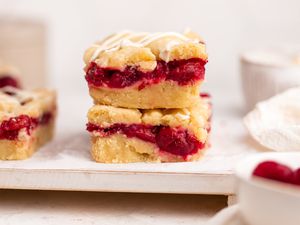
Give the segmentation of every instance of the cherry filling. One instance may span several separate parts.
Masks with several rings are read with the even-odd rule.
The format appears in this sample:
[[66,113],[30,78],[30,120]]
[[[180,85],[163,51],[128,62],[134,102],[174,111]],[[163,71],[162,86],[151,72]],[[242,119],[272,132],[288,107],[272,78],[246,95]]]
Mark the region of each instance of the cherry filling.
[[257,165],[253,172],[253,176],[256,176],[273,180],[292,184],[300,185],[300,168],[297,168],[299,169],[293,171],[292,169],[285,165],[272,161],[265,161]]
[[180,128],[161,127],[156,137],[156,142],[160,149],[160,150],[165,151],[171,153],[175,155],[178,155],[186,157],[187,155],[191,155],[197,153],[199,149],[203,149],[205,146],[205,144],[197,140],[195,136],[188,133],[187,130]]
[[41,125],[45,125],[49,123],[53,116],[51,112],[45,112],[39,119],[38,124]]
[[33,130],[39,125],[45,125],[49,123],[52,117],[52,113],[48,112],[46,112],[39,118],[33,118],[26,115],[22,115],[5,120],[0,124],[0,139],[16,140],[18,137],[19,133],[21,129],[25,129],[25,130],[29,136]]
[[158,83],[163,80],[169,80],[177,82],[180,85],[185,85],[192,84],[196,81],[204,79],[205,71],[205,65],[207,61],[197,58],[191,58],[193,59],[181,60],[176,60],[168,62],[161,61],[157,61],[157,66],[153,71],[149,72],[144,72],[140,71],[138,67],[128,66],[122,71],[116,69],[110,68],[103,68],[98,66],[95,62],[91,62],[87,70],[85,78],[90,86],[99,87],[103,86],[113,88],[124,88],[132,85],[140,81],[139,89],[141,89],[148,85],[154,84]]
[[200,97],[202,98],[206,98],[210,99],[211,97],[212,96],[208,93],[207,93],[203,92],[205,93],[200,93]]
[[88,122],[87,127],[87,131],[91,132],[95,131],[100,134],[101,137],[105,137],[116,133],[120,133],[124,134],[129,138],[135,137],[148,142],[154,143],[158,146],[161,151],[164,151],[172,154],[181,156],[185,158],[189,155],[195,154],[201,149],[205,148],[205,143],[198,141],[196,137],[188,132],[186,129],[180,128],[173,128],[166,126],[156,126],[137,124],[131,124],[129,125],[120,123],[111,125],[110,127],[104,128]]
[[20,84],[19,84],[18,80],[8,75],[4,75],[6,76],[1,76],[0,79],[0,88],[2,88],[8,86],[14,87],[16,88],[20,88]]

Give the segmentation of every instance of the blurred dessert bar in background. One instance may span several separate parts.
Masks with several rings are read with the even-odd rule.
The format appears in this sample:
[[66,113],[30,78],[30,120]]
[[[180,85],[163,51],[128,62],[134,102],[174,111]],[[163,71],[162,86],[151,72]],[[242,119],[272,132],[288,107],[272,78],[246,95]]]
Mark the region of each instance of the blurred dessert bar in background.
[[41,146],[52,139],[54,132],[54,125],[56,114],[56,95],[54,91],[45,89],[39,89],[30,91],[20,89],[21,86],[18,80],[16,79],[12,69],[7,70],[8,67],[2,68],[0,66],[0,160],[15,160],[28,158]]

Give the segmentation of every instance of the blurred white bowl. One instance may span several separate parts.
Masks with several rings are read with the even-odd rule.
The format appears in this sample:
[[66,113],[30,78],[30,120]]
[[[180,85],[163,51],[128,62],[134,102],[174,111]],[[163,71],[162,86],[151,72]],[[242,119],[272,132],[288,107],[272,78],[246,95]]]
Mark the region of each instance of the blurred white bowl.
[[300,46],[290,48],[287,47],[278,49],[265,49],[249,51],[241,55],[240,66],[241,64],[241,78],[247,111],[253,108],[257,102],[267,99],[289,88],[293,87],[300,86]]
[[299,211],[300,207],[300,187],[292,185],[257,177],[252,177],[252,172],[259,163],[268,160],[273,160],[277,162],[282,163],[295,169],[300,167],[300,153],[261,153],[249,157],[240,162],[236,168],[236,175],[238,179],[238,192],[237,190],[239,206],[242,216],[249,225],[300,225],[300,215]]

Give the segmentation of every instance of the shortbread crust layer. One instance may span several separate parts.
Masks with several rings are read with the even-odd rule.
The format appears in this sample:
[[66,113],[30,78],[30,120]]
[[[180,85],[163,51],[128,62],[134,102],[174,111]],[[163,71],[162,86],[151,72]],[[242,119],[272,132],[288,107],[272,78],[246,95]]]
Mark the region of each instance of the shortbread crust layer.
[[89,91],[90,94],[94,100],[95,104],[108,105],[119,107],[130,108],[148,109],[161,108],[184,108],[191,107],[198,98],[200,90],[199,89],[200,82],[193,85],[185,86],[178,86],[172,82],[168,81],[146,87],[140,90],[137,86],[128,88],[121,89],[114,89],[102,87],[103,88],[97,88],[91,87]]

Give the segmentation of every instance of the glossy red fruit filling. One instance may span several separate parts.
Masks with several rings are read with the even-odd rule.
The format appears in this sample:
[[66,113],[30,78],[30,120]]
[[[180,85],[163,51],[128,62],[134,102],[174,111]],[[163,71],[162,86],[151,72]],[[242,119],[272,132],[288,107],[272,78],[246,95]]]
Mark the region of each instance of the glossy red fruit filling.
[[44,114],[39,118],[33,118],[26,115],[22,115],[15,117],[2,121],[1,125],[0,126],[0,139],[16,140],[18,137],[19,133],[21,129],[25,129],[25,130],[29,136],[33,130],[39,125],[44,125],[48,123],[52,117],[51,113],[48,112]]
[[0,79],[0,88],[2,88],[8,86],[14,87],[16,88],[20,88],[20,84],[19,84],[18,80],[8,75],[4,76],[1,76]]
[[201,93],[200,92],[200,97],[203,98],[211,98],[211,95],[208,93],[203,93],[205,92]]
[[122,71],[112,68],[104,68],[100,67],[94,62],[91,63],[87,69],[85,78],[90,86],[99,87],[124,88],[132,85],[139,82],[139,89],[141,89],[148,85],[159,83],[160,81],[167,80],[171,80],[176,82],[180,85],[185,85],[192,84],[196,81],[204,79],[205,71],[205,67],[206,61],[198,58],[191,58],[193,59],[181,60],[177,60],[171,61],[167,63],[163,61],[158,61],[156,67],[153,71],[149,72],[144,72],[140,71],[138,67],[128,66]]
[[300,169],[294,171],[289,167],[285,165],[272,161],[265,161],[257,165],[253,172],[253,176],[256,176],[269,179],[286,183],[295,184],[299,184],[300,186]]
[[300,185],[300,168],[298,168],[298,169],[294,171],[294,176],[293,183],[297,185]]
[[187,131],[186,129],[179,128],[161,127],[158,132],[157,136],[156,137],[156,142],[160,149],[160,150],[165,151],[171,153],[175,155],[185,156],[190,155],[197,153],[199,149],[203,149],[206,145],[203,143],[198,141],[194,135],[190,135]]
[[37,125],[36,120],[26,115],[20,115],[20,116],[12,118],[9,119],[2,122],[0,128],[0,139],[3,139],[14,140],[18,138],[19,131],[22,129],[25,129],[28,134],[30,134],[32,129],[34,129]]
[[38,123],[40,125],[45,125],[49,123],[53,116],[51,112],[46,112],[39,118]]
[[131,125],[123,124],[114,124],[109,127],[105,128],[96,125],[91,123],[87,123],[87,129],[90,133],[96,131],[100,136],[105,137],[117,133],[121,133],[125,135],[130,138],[134,137],[149,142],[154,143],[158,146],[160,150],[166,152],[184,157],[194,154],[205,147],[205,144],[197,140],[195,136],[189,133],[186,129],[180,128],[173,128],[166,126],[156,126],[137,124],[129,124]]

